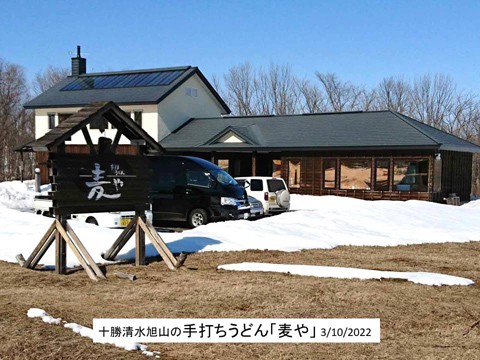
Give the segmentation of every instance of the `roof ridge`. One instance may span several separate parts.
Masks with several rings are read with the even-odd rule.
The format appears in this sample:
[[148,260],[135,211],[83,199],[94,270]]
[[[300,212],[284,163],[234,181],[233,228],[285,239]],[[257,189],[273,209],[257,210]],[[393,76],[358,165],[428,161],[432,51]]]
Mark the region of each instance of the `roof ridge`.
[[198,120],[223,119],[229,119],[238,118],[242,119],[253,118],[257,118],[261,117],[264,118],[268,117],[273,118],[285,117],[302,116],[308,116],[331,115],[353,114],[364,113],[373,113],[392,112],[389,110],[371,110],[367,111],[359,110],[357,111],[323,112],[307,113],[285,114],[279,115],[281,114],[270,114],[248,115],[237,115],[229,116],[213,117],[209,117],[201,118],[203,117],[193,118]]
[[[421,133],[425,136],[433,141],[439,145],[441,145],[444,143],[441,143],[436,139],[431,136],[417,126],[408,121],[404,118],[404,116],[411,120],[424,124],[420,122],[419,121],[397,112],[392,110],[387,110],[390,112],[405,123]],[[431,127],[432,126],[425,124],[426,125]],[[450,135],[452,134],[449,134],[445,132],[446,134]],[[432,127],[432,128],[437,129],[433,127]]]

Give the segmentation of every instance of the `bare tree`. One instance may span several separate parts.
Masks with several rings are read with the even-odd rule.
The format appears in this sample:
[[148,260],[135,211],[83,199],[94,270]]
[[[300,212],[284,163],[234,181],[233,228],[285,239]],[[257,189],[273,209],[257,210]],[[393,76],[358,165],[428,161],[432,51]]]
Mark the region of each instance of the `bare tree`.
[[[12,64],[0,59],[0,127],[2,130],[0,134],[0,157],[2,164],[0,167],[0,181],[15,179],[20,177],[20,158],[14,151],[14,147],[32,138],[34,134],[33,114],[28,113],[24,110],[22,105],[28,96],[28,90],[23,69],[19,65]],[[33,159],[27,156],[26,163],[27,176],[31,174]]]
[[255,74],[251,65],[247,62],[246,62],[237,66],[231,67],[226,75],[224,75],[224,80],[227,92],[227,101],[230,105],[234,113],[241,116],[254,114],[255,78]]
[[45,71],[37,73],[34,80],[32,85],[34,94],[38,95],[42,93],[52,87],[60,81],[70,75],[69,69],[65,68],[56,67],[49,65]]
[[299,92],[303,99],[300,103],[301,109],[302,112],[313,113],[324,112],[328,111],[326,101],[324,96],[320,89],[314,84],[312,84],[307,80],[297,81],[297,87]]
[[434,75],[426,75],[416,78],[411,93],[411,112],[414,117],[427,124],[443,129],[447,114],[453,111],[455,99],[456,86],[450,77],[442,74],[436,74]]
[[281,65],[271,64],[267,75],[269,82],[269,94],[271,105],[275,114],[279,115],[292,114],[296,112],[300,96],[296,86],[297,81],[291,72],[291,67],[288,65]]
[[344,82],[339,79],[336,74],[330,73],[325,74],[317,72],[316,75],[322,86],[331,109],[338,112],[344,111],[359,110],[360,99],[363,89],[354,85],[349,82]]
[[409,84],[405,79],[401,78],[388,77],[383,79],[377,87],[378,109],[387,109],[403,113],[407,113],[409,112],[411,97],[411,88]]

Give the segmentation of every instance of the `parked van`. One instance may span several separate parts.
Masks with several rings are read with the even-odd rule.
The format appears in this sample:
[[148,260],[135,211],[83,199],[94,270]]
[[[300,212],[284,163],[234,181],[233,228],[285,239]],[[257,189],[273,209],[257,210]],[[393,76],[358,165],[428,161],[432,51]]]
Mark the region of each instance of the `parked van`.
[[154,222],[161,220],[180,221],[186,221],[190,227],[196,227],[217,220],[240,219],[247,219],[250,215],[247,195],[244,188],[237,183],[230,175],[219,167],[205,160],[199,158],[186,156],[155,156],[150,159],[153,171],[152,180],[152,191],[151,195],[153,216]]

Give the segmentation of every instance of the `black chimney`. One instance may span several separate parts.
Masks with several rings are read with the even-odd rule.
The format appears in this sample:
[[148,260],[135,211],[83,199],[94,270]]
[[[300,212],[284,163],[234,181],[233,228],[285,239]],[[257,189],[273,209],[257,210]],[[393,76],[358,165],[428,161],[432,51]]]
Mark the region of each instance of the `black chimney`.
[[71,58],[72,66],[71,70],[72,74],[72,76],[78,76],[86,73],[86,59],[81,57],[81,50],[80,46],[77,46],[77,56],[73,58]]

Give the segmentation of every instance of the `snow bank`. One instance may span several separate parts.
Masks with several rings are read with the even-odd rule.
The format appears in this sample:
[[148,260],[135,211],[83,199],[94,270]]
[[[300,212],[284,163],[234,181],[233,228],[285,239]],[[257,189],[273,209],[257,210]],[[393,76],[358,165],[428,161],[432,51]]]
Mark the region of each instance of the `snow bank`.
[[[106,342],[109,344],[115,345],[117,347],[122,348],[128,351],[142,351],[142,354],[150,357],[155,356],[156,358],[160,358],[160,352],[156,351],[147,351],[148,347],[125,338],[117,338],[113,343]],[[42,319],[46,323],[59,325],[62,321],[61,317],[56,319],[49,315],[44,310],[36,308],[32,308],[28,310],[27,315],[30,318],[34,318],[38,317]],[[74,332],[81,335],[83,337],[91,338],[93,342],[93,329],[74,323],[68,323],[63,321],[65,328],[69,328]]]
[[12,209],[23,210],[23,211],[33,209],[33,205],[34,193],[32,188],[29,188],[30,182],[11,181],[13,182],[4,182],[0,183],[0,204],[8,208]]
[[[290,251],[298,251],[304,249],[329,249],[338,246],[392,246],[413,244],[480,241],[480,202],[476,201],[459,207],[420,201],[365,201],[356,199],[330,196],[311,196],[291,195],[291,212],[254,221],[243,220],[214,223],[180,233],[159,233],[173,252],[236,251],[252,249]],[[3,225],[0,229],[0,260],[16,262],[15,255],[21,253],[27,258],[51,223],[53,219],[15,210],[22,198],[31,198],[25,194],[34,192],[17,182],[0,183],[2,189],[10,189],[8,194],[16,194],[8,201],[0,203],[0,217],[3,221]],[[106,262],[101,256],[114,242],[122,230],[104,228],[74,221],[69,222],[95,261],[99,263]],[[133,259],[135,255],[133,237],[120,253],[117,259]],[[54,249],[53,245],[42,259],[41,263],[48,266],[54,265]],[[80,265],[68,247],[67,254],[67,263],[68,267]],[[146,256],[156,256],[157,252],[150,242],[146,240]]]
[[475,284],[472,280],[464,278],[435,273],[423,272],[405,272],[385,271],[371,270],[354,268],[322,266],[302,265],[292,265],[265,263],[253,263],[245,262],[237,264],[229,264],[218,266],[218,269],[238,271],[246,271],[277,272],[298,275],[319,277],[326,278],[355,279],[403,279],[418,284],[434,286],[449,285],[461,285],[465,286]]

